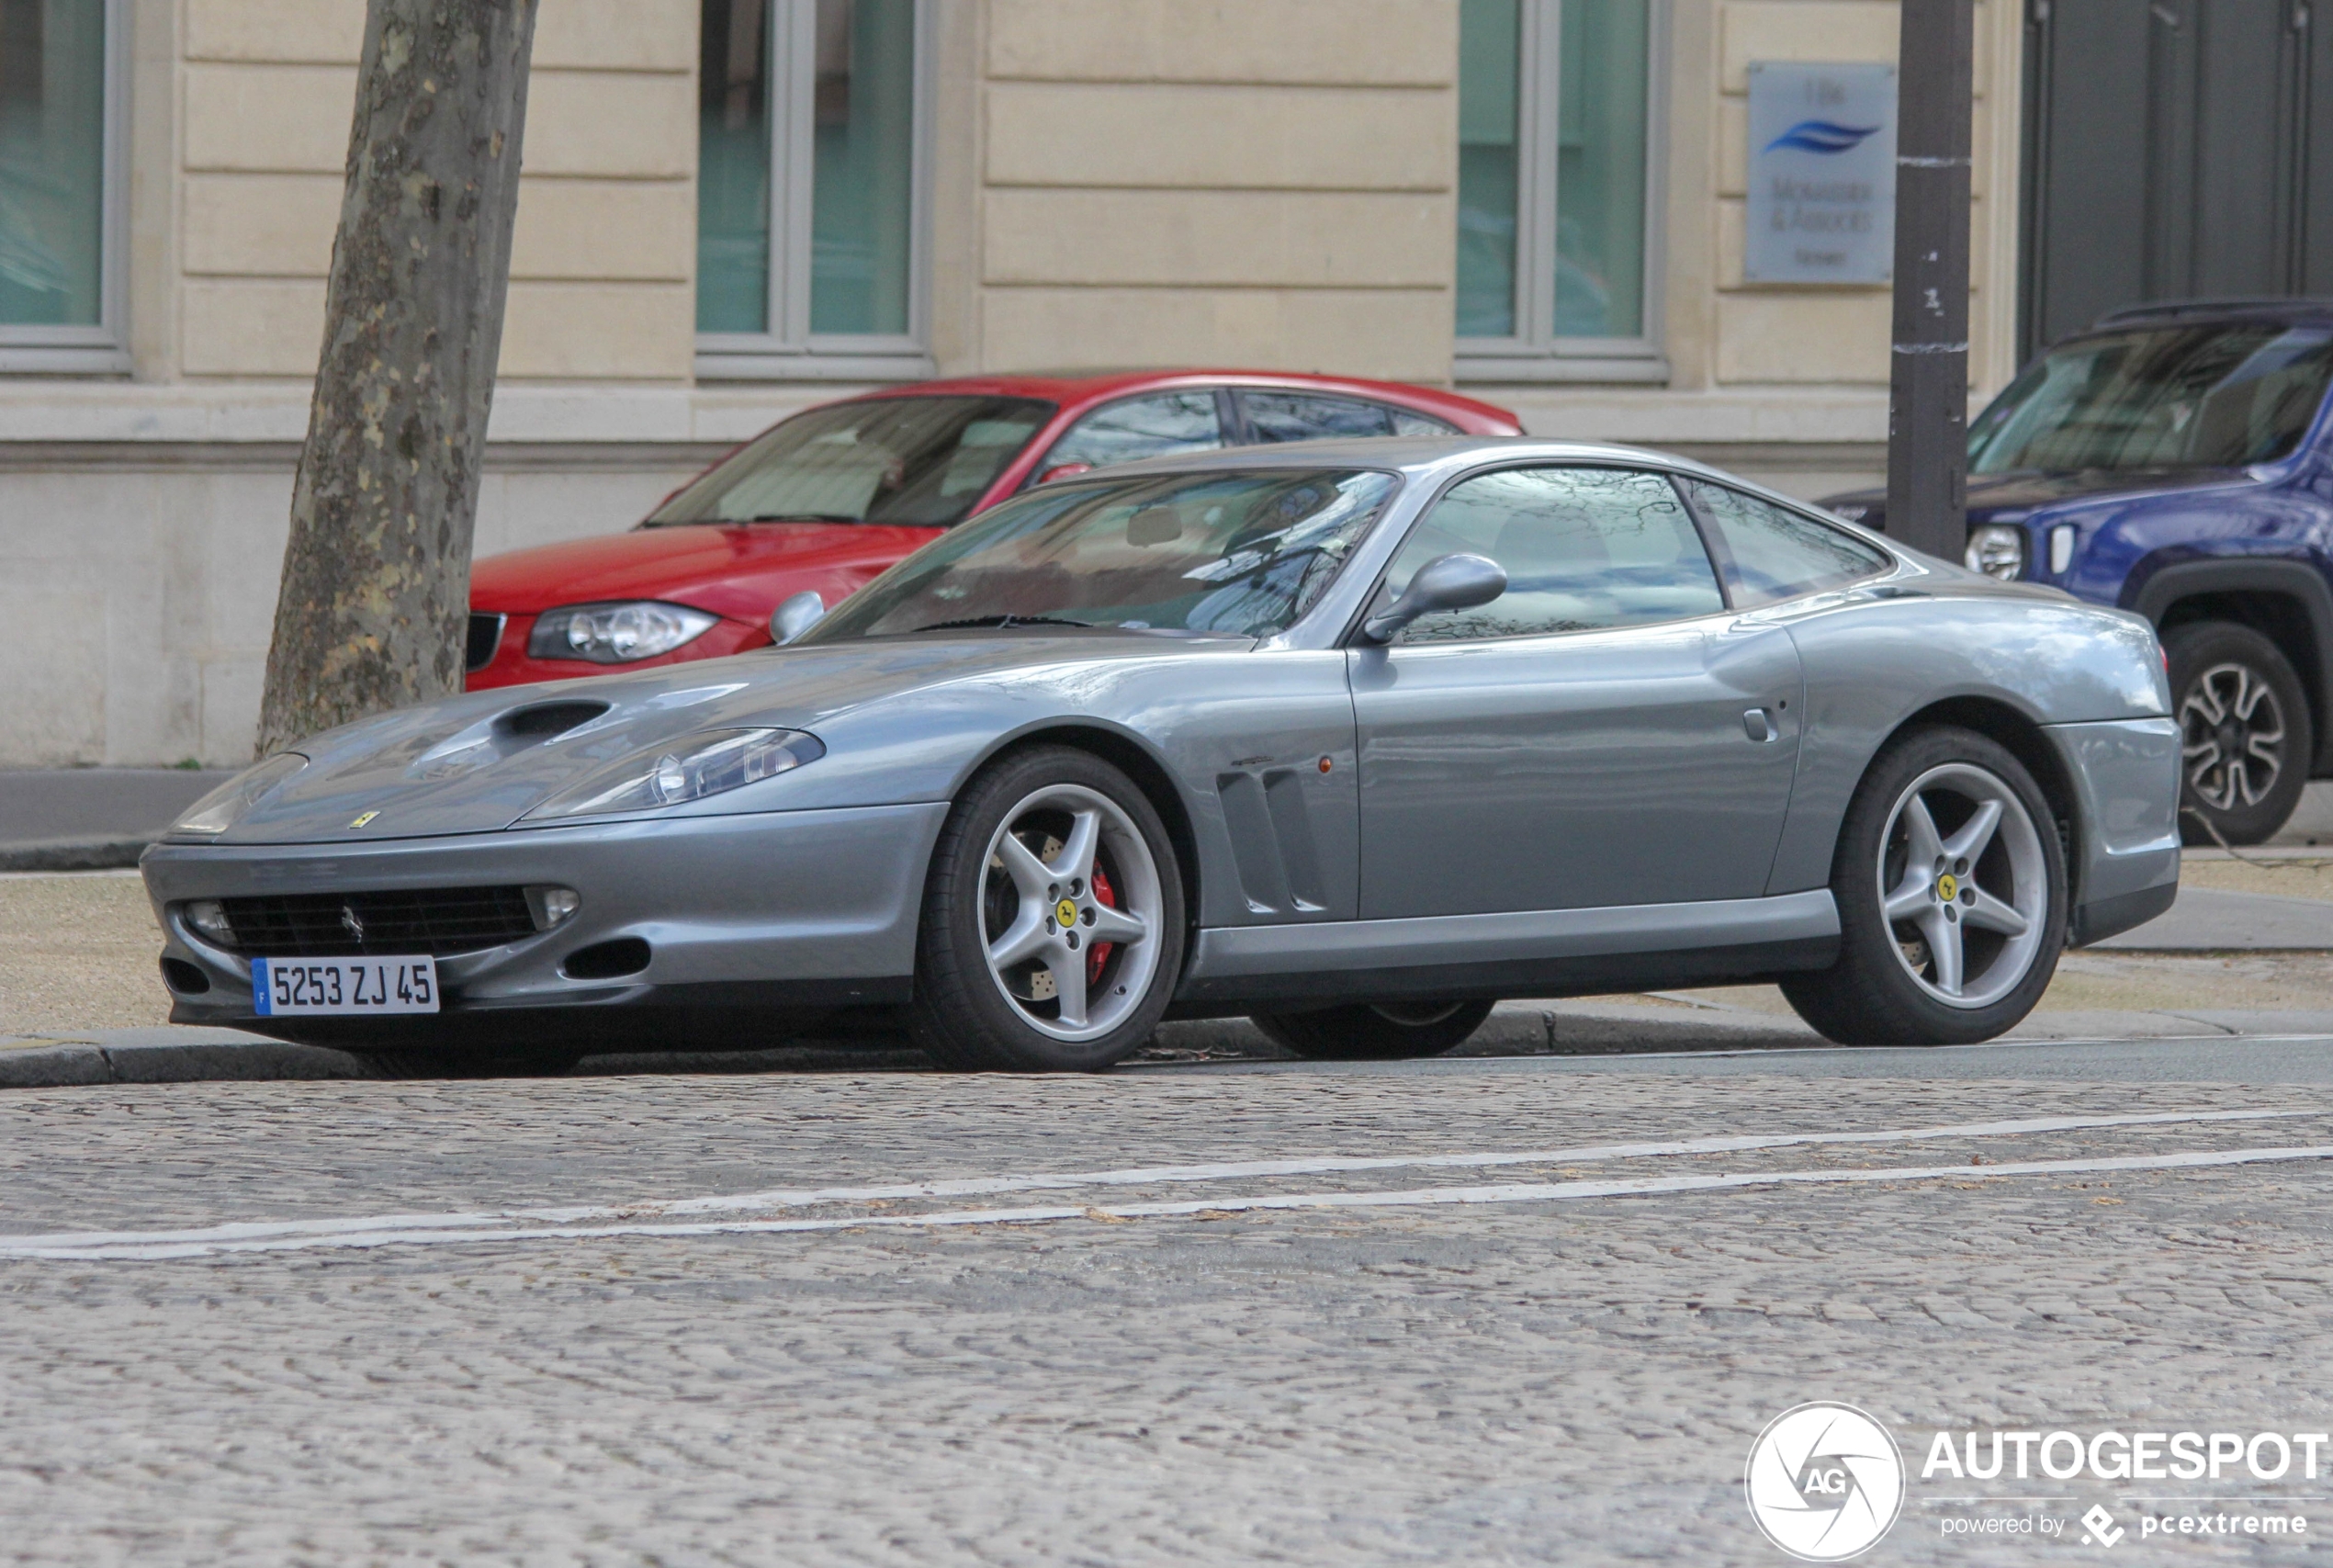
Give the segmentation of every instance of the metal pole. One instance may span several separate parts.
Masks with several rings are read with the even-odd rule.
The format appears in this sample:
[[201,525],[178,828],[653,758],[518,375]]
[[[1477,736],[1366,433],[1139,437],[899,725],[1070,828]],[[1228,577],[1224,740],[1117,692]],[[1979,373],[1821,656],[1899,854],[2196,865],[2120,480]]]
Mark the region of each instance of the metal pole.
[[1907,546],[1957,562],[1966,549],[1966,468],[1973,29],[1973,0],[1901,0],[1887,530]]

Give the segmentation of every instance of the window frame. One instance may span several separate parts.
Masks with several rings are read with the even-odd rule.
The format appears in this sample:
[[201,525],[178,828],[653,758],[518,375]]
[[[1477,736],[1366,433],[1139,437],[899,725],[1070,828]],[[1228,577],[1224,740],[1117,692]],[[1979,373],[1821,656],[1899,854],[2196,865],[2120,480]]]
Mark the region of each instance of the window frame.
[[899,334],[812,333],[810,327],[815,136],[816,0],[766,0],[764,47],[771,90],[770,278],[766,333],[696,333],[693,373],[698,380],[792,380],[892,381],[928,378],[937,373],[930,347],[931,176],[938,0],[914,0],[913,114],[908,229],[907,331]]
[[1558,337],[1554,332],[1557,249],[1557,176],[1560,127],[1561,10],[1564,0],[1519,0],[1520,24],[1516,91],[1517,139],[1515,333],[1505,336],[1459,336],[1455,338],[1454,379],[1471,383],[1560,382],[1666,383],[1672,377],[1663,346],[1672,0],[1647,0],[1644,276],[1641,333],[1630,337]]
[[128,281],[130,97],[131,51],[126,34],[132,22],[130,0],[104,0],[103,107],[99,215],[99,321],[94,325],[43,325],[0,323],[0,374],[121,375],[133,370],[128,333]]
[[[1730,581],[1731,558],[1721,554],[1722,541],[1713,541],[1677,470],[1607,458],[1579,460],[1539,457],[1505,460],[1460,473],[1440,486],[1416,512],[1377,569],[1375,579],[1336,645],[1341,647],[1382,647],[1388,653],[1406,648],[1445,649],[1509,644],[1526,640],[1616,635],[1672,628],[1693,622],[1736,615]],[[1494,637],[1442,639],[1422,644],[1369,644],[1359,639],[1359,627],[1386,603],[1391,572],[1412,536],[1457,488],[1474,479],[1503,472],[1547,468],[1594,469],[1641,475],[1665,483],[1674,496],[1686,523],[1701,545],[1719,596],[1720,609],[1663,620],[1556,631],[1525,632]]]

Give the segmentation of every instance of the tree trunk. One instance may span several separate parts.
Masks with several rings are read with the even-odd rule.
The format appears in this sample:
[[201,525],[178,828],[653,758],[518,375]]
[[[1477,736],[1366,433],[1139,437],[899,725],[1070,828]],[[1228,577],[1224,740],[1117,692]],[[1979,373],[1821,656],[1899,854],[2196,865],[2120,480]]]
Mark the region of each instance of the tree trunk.
[[321,729],[461,689],[471,542],[504,308],[536,0],[369,0],[341,215],[327,297],[324,341],[293,501],[260,724],[261,756]]

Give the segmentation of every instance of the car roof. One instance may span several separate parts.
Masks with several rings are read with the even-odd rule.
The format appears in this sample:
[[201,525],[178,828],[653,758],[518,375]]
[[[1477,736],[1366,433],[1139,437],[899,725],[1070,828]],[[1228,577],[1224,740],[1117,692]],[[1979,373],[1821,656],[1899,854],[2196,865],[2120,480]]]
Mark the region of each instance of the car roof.
[[[1763,488],[1696,461],[1658,450],[1616,444],[1555,440],[1527,436],[1432,436],[1351,437],[1206,450],[1113,464],[1089,477],[1097,480],[1150,473],[1295,468],[1355,468],[1399,470],[1406,474],[1420,474],[1510,459],[1650,468],[1694,475],[1735,487],[1765,492]],[[1790,502],[1791,506],[1805,511],[1805,502]]]
[[2257,321],[2318,321],[2333,323],[2333,299],[2312,298],[2235,298],[2157,302],[2123,309],[2102,315],[2079,336],[2104,330],[2147,324],[2202,324]]
[[888,387],[864,395],[873,398],[964,395],[1034,398],[1066,406],[1091,403],[1138,391],[1202,386],[1300,388],[1398,403],[1420,409],[1517,424],[1512,411],[1448,391],[1406,384],[1305,372],[1188,367],[1158,369],[1072,370],[989,374],[928,380]]

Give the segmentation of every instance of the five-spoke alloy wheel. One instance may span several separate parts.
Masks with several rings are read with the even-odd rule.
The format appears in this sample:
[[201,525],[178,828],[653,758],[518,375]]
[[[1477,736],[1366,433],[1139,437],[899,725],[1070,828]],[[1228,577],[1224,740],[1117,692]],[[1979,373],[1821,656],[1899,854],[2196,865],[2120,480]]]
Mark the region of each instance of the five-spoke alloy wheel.
[[1966,729],[1939,728],[1915,730],[1895,741],[1874,761],[1849,808],[1834,858],[1831,886],[1842,926],[1840,956],[1831,970],[1786,976],[1782,989],[1802,1017],[1825,1035],[1843,1043],[1932,1044],[1970,1043],[2001,1034],[2029,1013],[2049,982],[2065,937],[2067,883],[2059,840],[2046,800],[2023,763],[1997,742]]
[[910,1025],[919,1043],[945,1065],[965,1068],[1050,1070],[1106,1068],[1142,1044],[1158,1022],[1179,971],[1184,935],[1182,888],[1172,843],[1147,796],[1118,769],[1085,751],[1046,745],[1009,754],[978,776],[961,796],[941,835],[927,889]]

